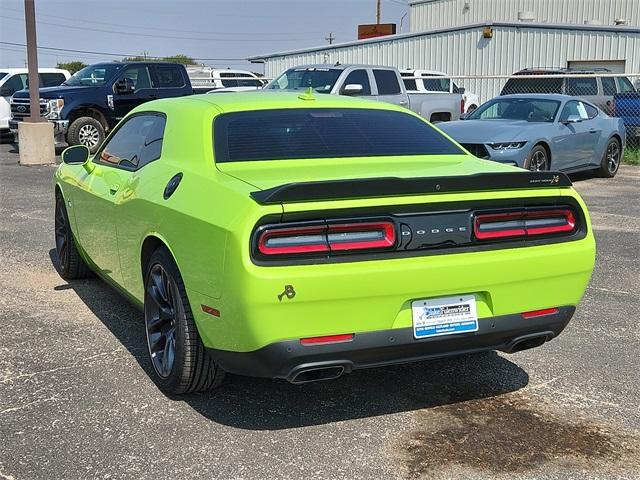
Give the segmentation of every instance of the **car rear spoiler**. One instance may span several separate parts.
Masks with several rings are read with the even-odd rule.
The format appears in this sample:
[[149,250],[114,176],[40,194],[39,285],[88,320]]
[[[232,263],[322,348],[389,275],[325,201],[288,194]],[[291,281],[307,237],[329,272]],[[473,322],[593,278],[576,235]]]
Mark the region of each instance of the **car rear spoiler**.
[[263,205],[284,203],[376,197],[431,194],[438,193],[455,193],[479,191],[526,189],[549,187],[568,187],[573,184],[563,172],[524,172],[485,173],[463,176],[406,178],[390,177],[289,183],[263,190],[251,192],[251,197],[258,203]]

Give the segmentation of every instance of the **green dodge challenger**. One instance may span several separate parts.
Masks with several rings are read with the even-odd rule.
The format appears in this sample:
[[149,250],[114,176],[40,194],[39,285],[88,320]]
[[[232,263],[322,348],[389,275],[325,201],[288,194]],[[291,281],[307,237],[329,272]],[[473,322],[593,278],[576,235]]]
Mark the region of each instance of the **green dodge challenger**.
[[146,338],[157,385],[168,394],[213,389],[227,373],[285,379],[297,383],[335,378],[354,369],[417,361],[485,350],[514,352],[540,345],[562,333],[582,296],[594,267],[595,243],[586,207],[563,173],[531,172],[475,158],[432,125],[406,109],[385,103],[307,93],[244,92],[154,101],[140,106],[123,119],[92,158],[84,146],[68,147],[55,174],[55,239],[62,277],[75,280],[96,273],[144,311]]

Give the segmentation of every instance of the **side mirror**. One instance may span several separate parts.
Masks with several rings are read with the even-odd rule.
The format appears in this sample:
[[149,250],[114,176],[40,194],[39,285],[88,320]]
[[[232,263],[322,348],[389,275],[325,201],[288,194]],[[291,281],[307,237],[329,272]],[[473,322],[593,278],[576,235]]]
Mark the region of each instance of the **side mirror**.
[[83,165],[85,169],[89,173],[93,170],[92,166],[89,161],[90,152],[88,148],[84,145],[77,145],[66,148],[61,155],[62,160],[65,164],[74,165]]
[[570,115],[563,121],[562,122],[562,123],[567,124],[573,124],[582,122],[584,120],[578,115]]
[[342,90],[342,94],[345,95],[350,96],[354,96],[362,94],[363,90],[363,86],[360,84],[346,84]]
[[458,89],[457,93],[461,94],[465,94],[466,90],[466,88],[464,87],[458,87]]
[[1,87],[0,90],[0,96],[5,97],[9,97],[13,95],[13,93],[16,93],[9,87]]
[[461,120],[465,120],[467,118],[468,114],[468,113],[464,112],[466,113],[461,113],[459,119]]
[[127,77],[125,77],[118,80],[114,86],[116,93],[121,94],[127,94],[135,92],[135,86],[133,80]]

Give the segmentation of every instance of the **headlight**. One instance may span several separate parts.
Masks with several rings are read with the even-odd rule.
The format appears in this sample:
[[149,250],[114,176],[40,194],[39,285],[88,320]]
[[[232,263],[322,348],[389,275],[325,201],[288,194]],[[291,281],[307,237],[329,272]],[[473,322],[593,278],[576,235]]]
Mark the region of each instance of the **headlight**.
[[50,119],[55,119],[60,118],[60,113],[64,105],[64,99],[53,99],[48,101],[48,114],[45,116]]
[[493,149],[498,150],[510,150],[519,149],[523,147],[527,142],[507,142],[505,143],[495,143],[490,145]]

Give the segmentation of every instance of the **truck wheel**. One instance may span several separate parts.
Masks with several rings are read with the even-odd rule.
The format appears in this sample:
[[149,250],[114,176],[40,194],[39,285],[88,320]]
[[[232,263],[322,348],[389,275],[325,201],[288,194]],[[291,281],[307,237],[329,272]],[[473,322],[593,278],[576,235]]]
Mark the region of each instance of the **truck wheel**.
[[84,145],[88,147],[91,153],[95,153],[104,140],[105,138],[105,131],[101,123],[96,119],[92,117],[79,117],[70,124],[67,136],[67,140],[70,145]]
[[612,138],[608,143],[603,156],[600,167],[597,171],[598,176],[606,178],[610,178],[615,176],[618,170],[620,164],[621,154],[620,142],[616,138]]
[[60,276],[66,280],[81,279],[93,276],[93,273],[81,257],[79,253],[71,230],[64,200],[61,193],[56,193],[55,212],[55,235],[56,251],[58,258]]
[[145,326],[150,358],[155,374],[156,385],[167,394],[178,394],[211,390],[220,385],[224,377],[224,372],[215,362],[204,346],[198,333],[182,279],[177,266],[168,250],[164,247],[160,247],[152,255],[145,269],[145,287],[144,308]]

